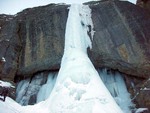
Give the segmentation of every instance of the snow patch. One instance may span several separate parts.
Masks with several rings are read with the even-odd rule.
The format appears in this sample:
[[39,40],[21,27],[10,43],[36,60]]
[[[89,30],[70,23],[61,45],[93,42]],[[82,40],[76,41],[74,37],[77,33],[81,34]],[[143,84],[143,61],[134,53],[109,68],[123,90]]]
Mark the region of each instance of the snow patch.
[[99,5],[99,3],[95,3],[94,5]]
[[10,87],[14,88],[16,86],[14,86],[9,82],[7,82],[0,80],[0,86],[3,87]]
[[3,56],[1,60],[1,61],[6,62],[6,60]]
[[146,90],[144,91],[149,90],[150,90],[150,88],[144,87],[146,88],[142,88],[139,90]]
[[148,111],[148,108],[138,108],[135,113],[141,113],[145,111]]

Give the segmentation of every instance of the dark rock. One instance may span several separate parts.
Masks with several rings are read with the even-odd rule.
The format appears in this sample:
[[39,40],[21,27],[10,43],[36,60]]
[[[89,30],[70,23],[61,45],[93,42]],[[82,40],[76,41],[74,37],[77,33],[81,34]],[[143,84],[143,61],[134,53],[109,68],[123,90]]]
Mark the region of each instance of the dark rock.
[[128,75],[126,75],[125,78],[126,78],[126,82],[128,89],[128,90],[132,96],[132,98],[131,96],[133,102],[135,103],[137,109],[138,108],[148,108],[148,112],[147,110],[142,113],[149,113],[150,107],[150,101],[149,97],[150,93],[150,79],[144,79],[132,77]]
[[[106,1],[104,2],[95,2],[89,3],[92,10],[92,18],[93,20],[95,33],[93,41],[93,48],[89,51],[89,55],[92,61],[96,67],[106,67],[118,70],[127,74],[133,75],[141,77],[149,77],[150,61],[150,52],[148,48],[150,48],[149,40],[150,32],[149,33],[150,25],[150,16],[145,10],[130,3],[125,1],[124,2],[116,1]],[[64,43],[65,28],[67,19],[68,11],[68,6],[63,5],[59,6],[52,4],[53,5],[37,8],[29,9],[22,12],[17,15],[20,21],[20,36],[21,34],[23,48],[20,57],[19,69],[17,75],[29,75],[35,73],[39,71],[48,70],[55,70],[59,69],[60,64],[63,53]]]
[[0,14],[0,32],[2,28],[5,24],[6,24],[15,17],[12,15]]
[[36,102],[37,98],[37,94],[33,94],[35,95],[31,95],[29,100],[28,105],[34,105]]
[[40,71],[47,70],[58,70],[60,66],[61,59],[63,54],[64,44],[65,29],[68,13],[68,6],[66,5],[58,5],[52,4],[44,7],[40,7],[26,10],[19,14],[18,13],[18,17],[20,21],[20,33],[22,40],[22,45],[23,47],[22,52],[20,56],[20,60],[19,64],[18,75],[29,75]]
[[132,4],[126,1],[108,1],[104,2],[101,2],[95,3],[89,6],[92,8],[92,18],[93,20],[95,33],[93,41],[93,47],[91,51],[89,52],[90,56],[91,59],[96,67],[106,67],[118,70],[124,73],[141,77],[149,77],[150,61],[150,52],[148,48],[150,48],[150,31],[149,33],[150,27],[150,17],[148,13],[144,10],[143,9]]
[[[0,78],[4,79],[13,80],[17,70],[18,64],[19,53],[21,49],[21,45],[20,40],[18,33],[19,27],[17,22],[15,18],[11,18],[10,20],[6,18],[6,20],[4,17],[5,21],[1,23],[2,26],[0,32]],[[9,15],[8,17],[10,18]]]
[[136,5],[137,5],[148,10],[150,13],[150,0],[137,0]]
[[146,80],[140,84],[139,83],[136,87],[140,88],[139,89],[138,94],[135,98],[135,102],[138,103],[137,106],[143,108],[148,108],[148,109],[150,113],[150,98],[148,98],[150,94],[150,79]]
[[[8,92],[8,94],[6,94],[7,96],[15,100],[16,96],[16,92],[15,87],[4,87],[0,86],[0,94],[2,94],[4,89],[7,88]],[[3,97],[2,96],[2,98],[3,98]]]
[[[48,70],[58,70],[60,66],[61,59],[63,54],[64,46],[65,29],[68,13],[68,5],[63,5],[51,4],[46,6],[27,9],[22,12],[17,14],[14,18],[7,23],[5,25],[1,31],[0,36],[1,41],[0,44],[0,58],[4,57],[7,61],[4,63],[0,62],[0,76],[13,79],[17,70],[17,75],[22,76],[30,76],[37,72]],[[118,70],[124,73],[145,78],[149,76],[150,62],[150,43],[149,39],[150,35],[149,28],[150,30],[150,17],[146,10],[143,9],[126,1],[101,1],[97,2],[90,2],[85,4],[89,4],[92,10],[92,18],[93,20],[95,33],[93,41],[93,46],[92,50],[89,50],[89,55],[92,61],[96,67],[106,67]]]

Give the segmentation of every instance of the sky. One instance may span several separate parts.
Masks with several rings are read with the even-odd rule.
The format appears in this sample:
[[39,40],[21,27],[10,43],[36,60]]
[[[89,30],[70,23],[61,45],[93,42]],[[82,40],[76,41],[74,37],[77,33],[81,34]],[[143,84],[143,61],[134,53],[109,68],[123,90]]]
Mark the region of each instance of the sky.
[[[46,5],[52,3],[69,3],[67,4],[76,3],[81,3],[89,1],[93,1],[91,0],[0,0],[0,14],[16,14],[16,13],[21,11],[27,8],[33,8],[31,7]],[[129,0],[130,2],[134,3],[137,1],[135,0]]]

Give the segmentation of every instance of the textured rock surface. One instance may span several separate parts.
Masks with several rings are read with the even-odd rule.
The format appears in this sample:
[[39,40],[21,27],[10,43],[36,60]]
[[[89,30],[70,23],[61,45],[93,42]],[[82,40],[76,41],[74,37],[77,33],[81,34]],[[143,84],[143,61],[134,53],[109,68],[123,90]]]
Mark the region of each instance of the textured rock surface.
[[144,79],[132,77],[128,75],[124,78],[126,78],[126,85],[127,83],[128,90],[132,96],[132,98],[131,96],[133,102],[136,104],[136,108],[148,108],[148,112],[147,110],[144,112],[142,113],[149,113],[150,111],[150,97],[149,99],[150,91],[150,79],[146,79],[146,80]]
[[17,70],[18,64],[19,53],[21,49],[21,45],[20,40],[18,33],[19,28],[16,18],[13,16],[7,15],[9,16],[4,15],[0,15],[0,77],[3,77],[1,78],[6,79],[13,80]]
[[122,72],[129,74],[138,76],[143,77],[149,76],[150,63],[150,59],[149,54],[150,52],[148,48],[150,48],[150,31],[149,33],[150,25],[149,27],[150,22],[150,18],[147,12],[136,6],[127,2],[114,2],[106,1],[108,2],[103,2],[96,5],[92,5],[92,16],[94,24],[95,30],[95,34],[93,42],[93,46],[91,54],[92,59],[95,65],[96,66],[100,67],[101,66],[109,67],[110,68],[117,69]]
[[137,0],[136,4],[141,7],[147,9],[150,13],[150,0]]
[[27,75],[32,74],[39,71],[48,70],[54,70],[59,69],[59,67],[63,53],[64,45],[65,28],[68,14],[68,6],[66,5],[58,5],[52,4],[48,6],[31,9],[26,10],[18,15],[20,22],[20,33],[22,40],[22,44],[23,48],[20,57],[19,67],[17,75]]
[[[7,23],[1,31],[0,36],[1,41],[0,46],[0,57],[6,57],[6,62],[1,64],[1,76],[13,78],[15,74],[17,69],[18,69],[17,75],[22,76],[20,75],[26,76],[31,75],[37,72],[47,70],[55,70],[59,69],[60,62],[63,54],[65,29],[68,13],[68,5],[59,5],[51,4],[51,5],[29,9],[27,9],[20,13],[13,19]],[[125,73],[141,77],[149,77],[150,61],[150,48],[150,43],[149,39],[150,35],[149,28],[150,30],[150,17],[148,13],[143,9],[132,4],[128,2],[110,1],[105,1],[103,2],[93,2],[89,3],[92,10],[92,18],[93,20],[95,33],[93,41],[93,46],[92,50],[89,50],[89,55],[91,59],[96,67],[106,67],[118,70]]]
[[140,85],[140,89],[137,96],[135,98],[135,102],[139,104],[137,106],[141,107],[145,108],[144,107],[149,109],[149,113],[150,111],[150,97],[149,99],[150,91],[150,79],[147,80],[143,82],[145,83],[142,83],[142,85]]

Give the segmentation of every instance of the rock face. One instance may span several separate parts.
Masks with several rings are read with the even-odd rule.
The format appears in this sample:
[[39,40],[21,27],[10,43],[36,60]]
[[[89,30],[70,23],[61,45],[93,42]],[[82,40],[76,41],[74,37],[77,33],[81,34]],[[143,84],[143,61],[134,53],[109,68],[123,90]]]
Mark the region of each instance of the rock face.
[[59,5],[51,4],[53,5],[26,10],[19,14],[18,15],[20,19],[20,35],[22,39],[22,44],[23,48],[20,55],[20,59],[18,71],[17,75],[29,75],[39,71],[48,70],[54,70],[59,69],[59,67],[63,53],[64,45],[65,28],[67,19],[68,11],[68,6],[66,5]]
[[[127,2],[117,2],[119,1],[114,2],[106,1],[108,2],[103,2],[96,5],[91,5],[92,11],[92,17],[95,29],[95,33],[93,43],[93,47],[90,54],[95,66],[102,67],[106,67],[116,69],[127,74],[135,75],[140,77],[144,77],[149,76],[150,62],[149,56],[150,52],[148,48],[150,48],[149,44],[150,38],[149,39],[150,34],[149,32],[150,26],[148,26],[150,19],[148,13],[140,8],[135,6],[134,5]],[[142,71],[139,70],[144,70]]]
[[149,97],[150,93],[150,79],[146,79],[145,81],[145,79],[137,78],[130,76],[126,75],[125,78],[128,89],[128,90],[132,96],[131,97],[132,101],[136,104],[136,108],[148,108],[148,110],[144,110],[146,111],[141,113],[149,113],[150,111],[150,101]]
[[20,41],[21,41],[18,34],[19,28],[17,20],[14,16],[8,15],[9,16],[4,15],[0,15],[0,77],[2,77],[4,79],[8,79],[13,80],[17,70],[18,64],[19,66],[18,62],[19,54],[21,49],[21,45]]
[[[68,11],[68,5],[60,5],[52,4],[47,6],[34,8],[32,9],[27,9],[22,12],[17,14],[17,16],[5,25],[1,32],[0,37],[1,40],[0,45],[2,50],[0,50],[0,58],[5,57],[6,61],[5,63],[1,63],[1,76],[13,78],[17,70],[17,75],[22,76],[26,76],[31,75],[37,72],[47,70],[58,70],[61,60],[63,53],[64,46],[65,28],[67,19]],[[149,42],[150,32],[149,33],[150,25],[150,17],[148,13],[144,10],[128,2],[124,1],[104,1],[102,2],[90,2],[86,4],[89,4],[92,10],[92,18],[93,20],[95,33],[93,41],[93,46],[92,50],[89,50],[89,55],[91,59],[96,67],[105,67],[118,70],[125,73],[141,77],[149,77],[150,62],[149,51],[150,46]]]

